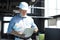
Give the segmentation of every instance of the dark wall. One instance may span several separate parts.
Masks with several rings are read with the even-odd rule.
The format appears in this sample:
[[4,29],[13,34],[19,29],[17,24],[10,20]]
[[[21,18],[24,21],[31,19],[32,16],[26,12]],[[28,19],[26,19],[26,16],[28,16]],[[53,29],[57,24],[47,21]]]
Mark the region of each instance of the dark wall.
[[38,18],[34,18],[35,23],[37,26],[39,30],[39,33],[44,33],[44,19]]
[[46,28],[45,31],[45,40],[60,40],[60,29],[56,29],[50,28]]
[[44,1],[46,0],[39,0],[34,6],[40,7],[44,7]]

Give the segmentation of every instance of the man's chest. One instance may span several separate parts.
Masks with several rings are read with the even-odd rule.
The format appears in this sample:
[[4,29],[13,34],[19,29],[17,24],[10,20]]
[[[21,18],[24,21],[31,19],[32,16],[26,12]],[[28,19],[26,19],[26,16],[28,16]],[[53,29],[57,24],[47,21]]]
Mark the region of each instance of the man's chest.
[[16,25],[19,27],[30,28],[31,26],[31,20],[26,18],[22,19],[20,19],[15,22],[15,26]]

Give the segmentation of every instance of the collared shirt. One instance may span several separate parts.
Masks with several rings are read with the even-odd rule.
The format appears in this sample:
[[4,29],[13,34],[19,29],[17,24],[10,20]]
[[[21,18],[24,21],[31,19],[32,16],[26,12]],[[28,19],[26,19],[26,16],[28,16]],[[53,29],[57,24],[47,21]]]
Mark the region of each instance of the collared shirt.
[[[33,29],[37,28],[36,24],[35,24],[33,19],[32,18],[28,16],[22,17],[18,14],[19,15],[14,16],[11,20],[9,24],[8,31],[8,33],[12,33],[11,32],[14,28],[15,31],[22,32],[25,30],[23,29],[30,28],[35,28]],[[17,39],[18,40],[21,38],[18,38],[18,39],[16,37],[15,40]]]

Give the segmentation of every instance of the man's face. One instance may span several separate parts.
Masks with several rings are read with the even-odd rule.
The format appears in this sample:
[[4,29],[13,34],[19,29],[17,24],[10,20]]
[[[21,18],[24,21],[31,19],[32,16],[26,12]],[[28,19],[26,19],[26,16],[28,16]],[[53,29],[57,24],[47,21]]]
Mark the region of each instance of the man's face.
[[25,16],[27,14],[27,10],[25,10],[19,9],[19,12],[23,15],[21,16]]

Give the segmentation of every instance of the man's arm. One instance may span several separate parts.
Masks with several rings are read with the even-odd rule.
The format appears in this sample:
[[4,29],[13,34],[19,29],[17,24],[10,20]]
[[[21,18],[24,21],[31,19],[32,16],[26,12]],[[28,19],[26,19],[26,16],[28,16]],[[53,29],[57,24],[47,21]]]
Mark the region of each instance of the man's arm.
[[22,37],[24,37],[24,34],[21,32],[19,32],[12,30],[11,34],[15,36]]
[[32,28],[34,29],[34,33],[37,33],[38,32],[38,28],[36,24],[35,25],[34,20],[32,20]]
[[7,34],[11,34],[17,36],[22,34],[22,32],[18,32],[13,29],[13,26],[14,28],[16,18],[12,18],[9,24]]

